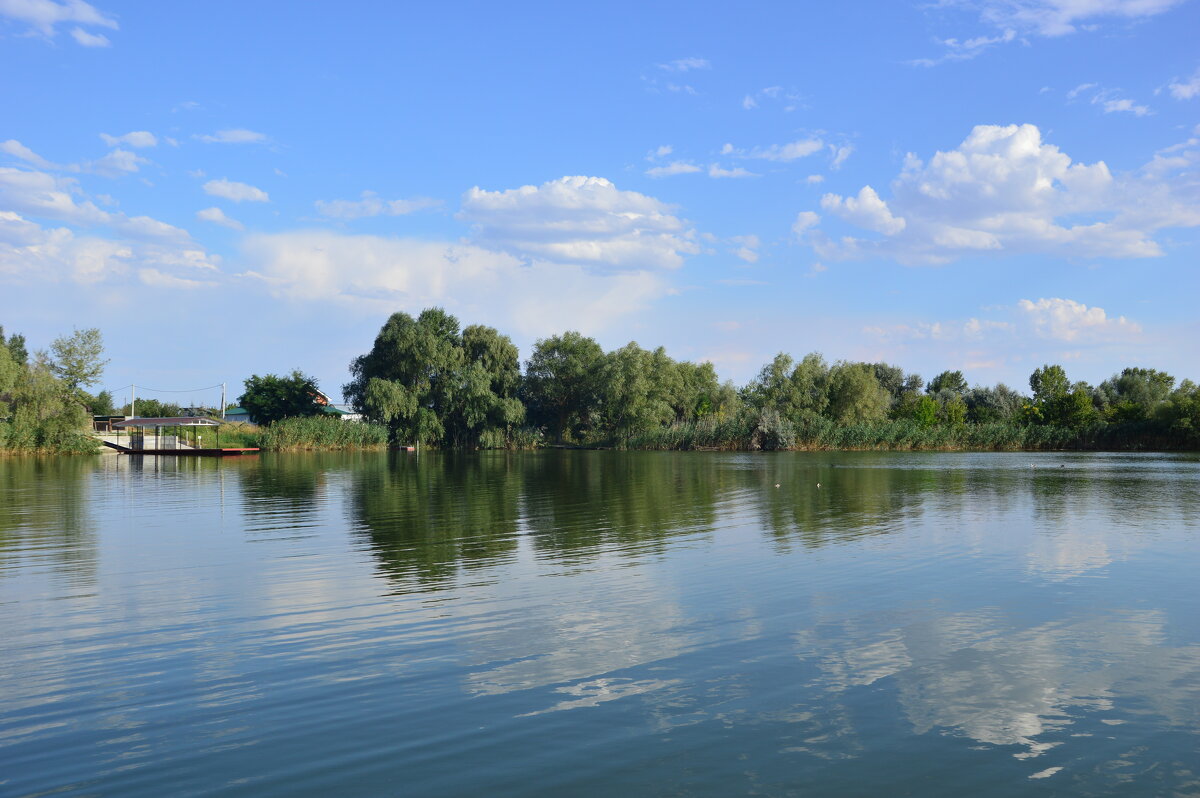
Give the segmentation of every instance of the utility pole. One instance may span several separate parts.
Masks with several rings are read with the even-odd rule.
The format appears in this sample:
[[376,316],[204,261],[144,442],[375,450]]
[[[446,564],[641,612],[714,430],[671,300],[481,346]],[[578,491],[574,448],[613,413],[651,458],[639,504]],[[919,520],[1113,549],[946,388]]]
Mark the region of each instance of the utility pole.
[[226,384],[223,382],[221,385],[221,409],[220,407],[221,419],[224,420],[225,418],[226,402]]
[[136,418],[136,386],[131,384],[131,408],[130,415],[132,418]]

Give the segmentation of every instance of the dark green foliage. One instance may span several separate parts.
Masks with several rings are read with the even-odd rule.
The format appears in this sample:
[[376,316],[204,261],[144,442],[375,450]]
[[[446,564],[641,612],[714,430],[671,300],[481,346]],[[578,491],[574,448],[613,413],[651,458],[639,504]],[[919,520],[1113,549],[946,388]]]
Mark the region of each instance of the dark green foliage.
[[7,349],[13,362],[20,365],[25,365],[28,361],[28,351],[26,347],[26,341],[24,336],[19,334],[14,334],[6,339],[4,333],[4,328],[0,324],[0,348]]
[[569,331],[561,335],[537,341],[526,367],[523,391],[530,422],[546,429],[552,441],[578,440],[591,425],[600,408],[600,372],[605,354],[597,342],[576,332]]
[[246,410],[255,423],[268,425],[286,418],[313,416],[323,413],[323,404],[318,401],[319,391],[316,380],[296,369],[286,377],[269,374],[262,377],[253,375],[244,381],[244,393],[238,397],[238,404]]
[[966,392],[968,388],[967,382],[962,372],[957,371],[944,371],[931,380],[926,390],[929,394],[936,395],[947,392],[960,396]]
[[460,332],[458,319],[439,308],[425,309],[416,320],[404,313],[392,314],[377,336],[370,352],[355,359],[350,366],[352,381],[342,388],[345,395],[368,419],[387,427],[395,443],[421,443],[449,447],[474,448],[495,442],[497,431],[504,435],[523,424],[526,409],[517,397],[519,382],[518,352],[509,339],[490,327],[474,326]]

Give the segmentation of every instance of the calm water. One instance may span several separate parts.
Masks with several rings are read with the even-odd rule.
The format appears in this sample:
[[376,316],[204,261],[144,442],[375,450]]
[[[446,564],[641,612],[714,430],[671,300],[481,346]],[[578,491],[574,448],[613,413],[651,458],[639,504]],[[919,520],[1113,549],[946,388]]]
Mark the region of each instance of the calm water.
[[389,454],[267,457],[230,461],[118,458],[0,461],[0,795],[398,795],[410,796],[863,795],[1200,795],[1200,459],[1193,456],[1075,454],[771,454],[554,452],[460,456]]

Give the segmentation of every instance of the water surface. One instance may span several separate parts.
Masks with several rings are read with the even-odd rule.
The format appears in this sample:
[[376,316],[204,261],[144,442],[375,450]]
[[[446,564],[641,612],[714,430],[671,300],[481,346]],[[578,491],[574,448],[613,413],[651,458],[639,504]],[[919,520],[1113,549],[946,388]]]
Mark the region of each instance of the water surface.
[[118,457],[0,460],[0,795],[574,795],[1155,795],[1200,793],[1200,625],[1195,586],[1200,557],[1200,459],[1188,455],[799,453],[773,454],[546,452],[539,453],[291,455],[225,460]]

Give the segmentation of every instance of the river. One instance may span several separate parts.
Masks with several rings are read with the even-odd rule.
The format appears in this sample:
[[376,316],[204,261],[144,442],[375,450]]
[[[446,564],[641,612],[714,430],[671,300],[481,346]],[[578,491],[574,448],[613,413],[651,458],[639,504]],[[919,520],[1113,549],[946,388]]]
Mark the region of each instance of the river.
[[1200,456],[1155,454],[530,452],[469,454],[354,453],[206,459],[136,457],[0,459],[0,795],[293,796],[1161,795],[1200,792]]

